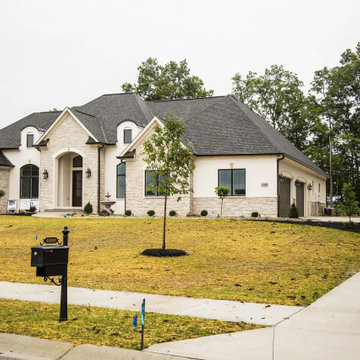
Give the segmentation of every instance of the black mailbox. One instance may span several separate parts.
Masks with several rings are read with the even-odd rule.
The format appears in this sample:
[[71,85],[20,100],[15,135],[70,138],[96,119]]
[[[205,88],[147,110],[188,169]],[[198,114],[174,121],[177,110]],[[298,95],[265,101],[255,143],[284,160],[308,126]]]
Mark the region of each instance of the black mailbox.
[[39,245],[31,248],[31,266],[36,267],[36,276],[46,277],[51,276],[61,275],[65,274],[68,261],[69,247],[62,245]]
[[[44,241],[38,245],[31,248],[31,266],[36,268],[36,276],[44,277],[44,281],[49,280],[56,285],[61,287],[60,310],[60,317],[59,321],[66,321],[68,317],[67,314],[67,269],[69,253],[68,240],[68,235],[70,231],[68,229],[66,225],[62,231],[63,235],[63,241],[62,245],[57,237],[48,237],[42,240]],[[60,276],[57,283],[51,276]]]

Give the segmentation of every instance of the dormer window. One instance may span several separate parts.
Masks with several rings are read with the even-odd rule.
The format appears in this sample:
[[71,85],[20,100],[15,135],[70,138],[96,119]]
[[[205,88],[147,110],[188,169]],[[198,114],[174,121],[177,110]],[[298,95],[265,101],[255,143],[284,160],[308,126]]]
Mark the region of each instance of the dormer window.
[[128,144],[132,142],[132,130],[130,129],[124,129],[124,144]]
[[26,143],[26,145],[28,148],[33,146],[34,142],[34,134],[27,134]]

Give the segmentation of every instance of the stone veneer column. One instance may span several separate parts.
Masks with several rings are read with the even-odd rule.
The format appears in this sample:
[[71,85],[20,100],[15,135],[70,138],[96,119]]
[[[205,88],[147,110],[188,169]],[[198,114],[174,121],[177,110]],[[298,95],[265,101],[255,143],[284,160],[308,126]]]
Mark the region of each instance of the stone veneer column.
[[[66,115],[60,121],[56,127],[49,135],[49,141],[46,147],[41,147],[40,166],[40,212],[48,209],[52,209],[57,206],[57,202],[56,195],[57,191],[58,175],[56,170],[57,162],[55,158],[56,153],[59,157],[69,152],[74,152],[79,154],[83,154],[83,197],[82,208],[88,202],[92,203],[94,211],[96,211],[97,203],[98,169],[97,165],[98,161],[97,159],[98,145],[86,145],[89,135],[71,115]],[[49,174],[48,179],[42,179],[41,175],[46,168]],[[91,178],[86,178],[86,171],[89,167],[91,171]]]
[[2,213],[6,212],[7,204],[8,199],[9,201],[9,187],[10,169],[7,167],[0,167],[0,189],[4,191],[5,195],[2,197],[0,197],[0,213]]

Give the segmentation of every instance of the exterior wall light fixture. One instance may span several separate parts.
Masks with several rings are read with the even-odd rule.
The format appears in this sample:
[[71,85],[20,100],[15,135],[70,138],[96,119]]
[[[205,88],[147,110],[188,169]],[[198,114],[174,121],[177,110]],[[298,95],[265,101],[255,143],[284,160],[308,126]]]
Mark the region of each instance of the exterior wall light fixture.
[[49,174],[48,173],[47,169],[45,169],[42,174],[43,175],[43,179],[48,179]]
[[89,167],[86,171],[86,175],[88,179],[89,178],[91,177],[91,171]]
[[312,185],[310,182],[307,186],[308,190],[311,191],[312,189]]

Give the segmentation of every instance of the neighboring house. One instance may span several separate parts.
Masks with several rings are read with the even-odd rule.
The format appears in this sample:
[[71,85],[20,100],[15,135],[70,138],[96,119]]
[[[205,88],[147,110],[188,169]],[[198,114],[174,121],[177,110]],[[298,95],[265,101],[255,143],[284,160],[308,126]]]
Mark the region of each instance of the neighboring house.
[[162,214],[163,198],[147,190],[147,183],[154,181],[141,158],[142,142],[151,135],[155,126],[159,125],[166,114],[174,114],[183,119],[187,127],[183,143],[191,143],[195,157],[195,169],[190,180],[194,191],[177,202],[175,197],[169,199],[168,210],[175,210],[181,215],[206,209],[210,215],[217,215],[220,210],[220,202],[215,193],[215,186],[222,185],[230,188],[230,195],[224,201],[223,216],[249,216],[254,210],[265,216],[287,216],[291,203],[296,202],[301,216],[317,215],[321,213],[326,201],[326,174],[265,121],[232,96],[164,101],[144,101],[133,93],[104,95],[82,106],[67,108],[61,112],[45,112],[32,114],[0,130],[0,188],[6,191],[5,199],[0,200],[1,211],[5,210],[6,200],[17,200],[18,208],[26,199],[35,200],[40,211],[81,209],[89,201],[96,211],[100,211],[106,194],[110,193],[110,200],[117,201],[113,207],[116,214],[123,214],[125,208],[140,216],[152,208],[158,214]]

